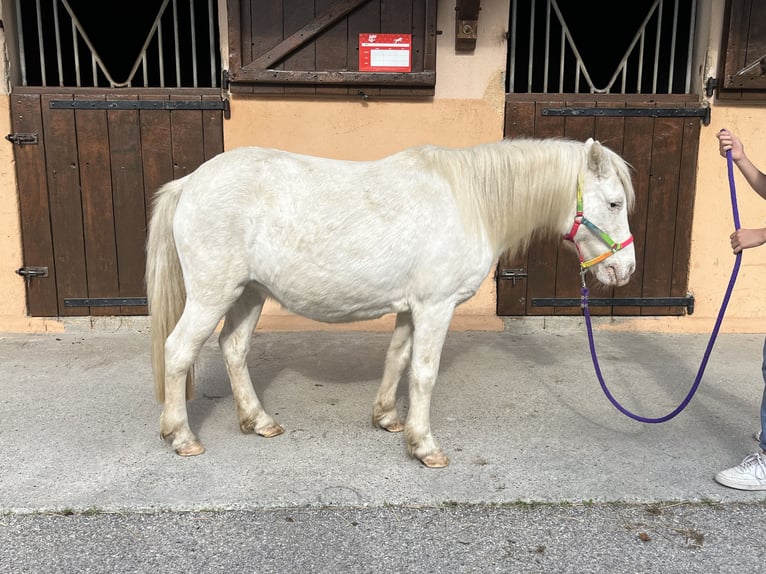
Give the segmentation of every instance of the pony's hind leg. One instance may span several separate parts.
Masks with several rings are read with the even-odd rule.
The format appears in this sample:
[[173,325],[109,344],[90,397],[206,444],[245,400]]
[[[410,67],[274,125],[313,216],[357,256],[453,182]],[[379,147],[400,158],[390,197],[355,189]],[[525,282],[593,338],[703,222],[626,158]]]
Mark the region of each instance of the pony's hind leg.
[[412,347],[412,315],[408,311],[397,314],[395,327],[386,357],[383,377],[374,403],[372,420],[373,424],[390,432],[401,432],[405,428],[396,411],[396,399],[397,389],[402,376],[410,362]]
[[186,404],[186,375],[193,366],[202,346],[212,333],[223,311],[217,314],[215,310],[195,303],[188,298],[184,310],[178,322],[165,342],[165,395],[163,409],[160,419],[160,431],[162,438],[171,443],[176,453],[182,456],[192,456],[204,453],[205,449],[190,428]]
[[265,437],[272,437],[282,433],[283,429],[263,408],[253,387],[246,361],[254,330],[260,316],[265,298],[252,286],[248,286],[227,313],[219,339],[219,344],[223,354],[235,401],[241,430],[245,433],[255,433]]

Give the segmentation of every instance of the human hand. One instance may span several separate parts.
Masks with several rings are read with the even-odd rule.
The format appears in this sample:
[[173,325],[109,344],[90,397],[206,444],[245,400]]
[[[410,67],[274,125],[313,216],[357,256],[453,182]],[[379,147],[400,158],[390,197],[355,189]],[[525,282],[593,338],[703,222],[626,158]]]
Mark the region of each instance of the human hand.
[[744,157],[744,147],[740,139],[735,135],[725,129],[721,129],[716,135],[719,141],[719,152],[722,157],[726,157],[728,151],[730,150],[732,155],[732,160],[736,161]]
[[766,228],[752,229],[743,229],[741,228],[732,233],[730,237],[731,244],[734,254],[736,254],[747,248],[756,247],[766,243]]

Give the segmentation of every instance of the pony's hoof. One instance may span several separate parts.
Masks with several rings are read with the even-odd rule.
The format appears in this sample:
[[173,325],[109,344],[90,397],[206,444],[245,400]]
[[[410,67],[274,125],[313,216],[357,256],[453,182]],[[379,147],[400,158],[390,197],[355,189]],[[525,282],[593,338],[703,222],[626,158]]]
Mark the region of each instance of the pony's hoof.
[[261,429],[256,429],[256,433],[262,437],[269,438],[277,436],[283,434],[284,428],[280,425],[275,423]]
[[404,431],[404,425],[400,420],[396,420],[388,424],[379,424],[380,428],[392,433],[396,433]]
[[372,419],[373,425],[392,433],[402,432],[404,429],[404,425],[395,413],[391,414],[383,414],[383,412],[376,409],[375,408]]
[[283,427],[275,422],[271,422],[268,424],[260,426],[259,427],[255,421],[248,421],[240,424],[240,429],[243,434],[256,434],[266,438],[270,438],[282,434],[284,431]]
[[205,452],[205,448],[200,442],[196,441],[190,441],[179,446],[175,448],[175,452],[180,456],[187,457],[200,455]]
[[443,468],[449,465],[449,460],[447,456],[441,451],[437,451],[420,459],[425,466],[429,468]]

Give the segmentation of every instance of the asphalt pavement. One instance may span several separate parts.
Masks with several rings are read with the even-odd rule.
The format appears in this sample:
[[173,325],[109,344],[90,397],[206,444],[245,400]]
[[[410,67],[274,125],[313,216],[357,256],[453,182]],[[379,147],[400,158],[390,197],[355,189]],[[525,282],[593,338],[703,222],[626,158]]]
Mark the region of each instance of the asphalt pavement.
[[[512,322],[504,332],[450,332],[432,402],[432,429],[452,463],[446,469],[428,469],[406,455],[403,436],[371,427],[371,410],[390,335],[382,333],[338,332],[256,333],[248,364],[263,404],[285,428],[285,434],[270,439],[240,433],[231,393],[215,338],[207,342],[198,361],[197,398],[188,404],[191,424],[208,451],[199,457],[180,458],[159,437],[160,406],[153,398],[147,329],[135,324],[93,329],[71,324],[64,333],[0,335],[0,572],[707,572],[737,572],[762,565],[760,537],[766,524],[766,493],[731,490],[714,482],[714,474],[754,451],[762,386],[760,366],[763,335],[718,334],[698,389],[685,409],[669,421],[652,425],[626,416],[608,401],[596,378],[583,322],[571,321],[537,327]],[[626,410],[655,419],[675,410],[691,390],[710,335],[622,332],[601,329],[597,320],[594,336],[600,368],[613,396]],[[400,410],[406,413],[406,392],[400,392]]]

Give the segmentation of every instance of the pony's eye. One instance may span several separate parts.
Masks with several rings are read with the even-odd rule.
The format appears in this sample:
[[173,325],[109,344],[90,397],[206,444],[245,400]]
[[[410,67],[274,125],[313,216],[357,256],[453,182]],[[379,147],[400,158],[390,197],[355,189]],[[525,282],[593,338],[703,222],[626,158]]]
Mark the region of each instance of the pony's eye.
[[612,202],[609,204],[610,208],[610,209],[615,210],[620,208],[621,207],[621,203],[619,202]]

